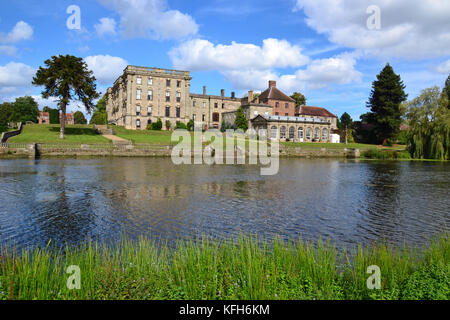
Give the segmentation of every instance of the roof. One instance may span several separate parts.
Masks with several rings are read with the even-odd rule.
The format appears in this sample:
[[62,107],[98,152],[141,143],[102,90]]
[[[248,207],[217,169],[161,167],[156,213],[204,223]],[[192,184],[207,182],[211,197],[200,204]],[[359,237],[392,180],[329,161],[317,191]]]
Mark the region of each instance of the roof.
[[337,118],[337,116],[333,114],[324,108],[320,107],[308,106],[300,106],[297,114],[303,116],[315,116],[328,117],[332,117]]
[[282,92],[278,89],[276,87],[272,86],[260,94],[259,97],[260,101],[267,100],[265,99],[279,100],[291,102],[295,102],[295,100],[291,98]]
[[311,123],[326,124],[330,124],[329,122],[323,119],[317,119],[305,117],[301,117],[283,116],[267,116],[259,115],[250,120],[253,121],[260,117],[267,121],[272,122],[286,122],[307,123]]

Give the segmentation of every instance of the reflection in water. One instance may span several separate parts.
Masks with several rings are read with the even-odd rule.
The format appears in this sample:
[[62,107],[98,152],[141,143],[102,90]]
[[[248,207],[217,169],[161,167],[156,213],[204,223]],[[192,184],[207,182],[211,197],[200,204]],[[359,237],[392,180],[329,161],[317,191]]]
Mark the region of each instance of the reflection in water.
[[401,162],[289,159],[280,161],[280,173],[275,176],[261,176],[257,166],[209,166],[205,165],[175,166],[167,159],[117,159],[75,160],[65,159],[43,160],[0,160],[0,242],[14,242],[19,247],[38,244],[43,246],[51,239],[58,244],[75,243],[85,239],[117,240],[123,233],[135,238],[140,235],[161,237],[170,241],[199,234],[221,237],[237,236],[241,233],[256,233],[270,238],[277,235],[291,239],[301,238],[315,240],[321,237],[336,241],[339,246],[383,240],[393,243],[421,243],[435,233],[448,229],[450,201],[448,197],[450,174],[448,163]]

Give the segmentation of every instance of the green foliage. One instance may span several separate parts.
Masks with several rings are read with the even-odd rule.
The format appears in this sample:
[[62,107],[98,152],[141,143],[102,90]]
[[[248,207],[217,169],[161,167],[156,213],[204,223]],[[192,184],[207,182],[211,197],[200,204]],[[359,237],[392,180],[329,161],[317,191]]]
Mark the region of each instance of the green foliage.
[[350,115],[346,112],[340,117],[340,122],[342,126],[342,128],[350,128],[353,122],[353,121]]
[[90,124],[103,125],[107,124],[107,120],[106,101],[106,95],[104,95],[97,103],[97,105],[95,106],[93,114],[90,121]]
[[184,122],[178,121],[176,123],[176,128],[174,129],[187,129],[187,128],[186,124],[182,123]]
[[450,75],[449,75],[445,83],[445,86],[443,92],[446,94],[447,98],[447,103],[448,101],[447,106],[449,110],[450,108]]
[[152,123],[152,130],[154,130],[158,131],[162,130],[162,121],[159,117],[157,121],[157,122]]
[[0,126],[0,133],[2,133],[8,131],[8,127],[6,126]]
[[[88,70],[87,64],[80,58],[69,55],[64,56],[59,55],[47,60],[44,63],[46,67],[40,67],[33,78],[33,85],[45,87],[41,94],[43,98],[55,97],[59,97],[59,106],[63,116],[65,116],[67,106],[71,101],[75,99],[82,102],[89,114],[94,106],[93,100],[100,97],[96,90],[95,78],[92,71]],[[60,138],[64,138],[64,132],[65,124],[62,120]]]
[[306,105],[306,98],[303,94],[298,92],[294,92],[290,97],[296,101],[296,107],[298,107],[302,105]]
[[187,124],[187,128],[189,131],[193,131],[194,129],[194,120],[191,119]]
[[362,153],[362,157],[370,159],[392,160],[395,159],[411,159],[410,153],[406,151],[394,150],[386,150],[371,149],[367,150]]
[[0,104],[0,126],[5,127],[7,127],[7,125],[11,116],[12,108],[12,104],[7,102]]
[[410,150],[412,157],[420,159],[431,159],[448,160],[450,157],[450,109],[447,108],[448,104],[448,100],[445,94],[441,94],[439,87],[424,89],[420,95],[406,104],[407,108],[407,115],[409,129],[408,138],[410,146]]
[[239,107],[239,108],[236,113],[235,126],[238,129],[242,129],[245,133],[248,129],[248,121],[242,107]]
[[374,125],[374,130],[377,143],[382,143],[386,140],[395,138],[398,133],[400,128],[402,115],[400,105],[407,99],[407,95],[404,91],[405,87],[399,75],[395,74],[392,68],[388,63],[381,72],[381,73],[377,75],[377,80],[373,82],[371,94],[367,105],[373,114],[369,118]]
[[49,113],[49,118],[50,124],[59,124],[60,122],[59,114],[60,116],[60,114],[58,109],[53,109],[48,106],[46,106],[43,108],[43,112],[45,112]]
[[24,122],[29,121],[37,123],[37,119],[39,115],[39,111],[37,102],[30,96],[20,97],[16,99],[11,108],[10,119],[11,122]]
[[170,130],[171,126],[171,121],[170,120],[166,120],[165,122],[165,126],[166,130]]
[[75,124],[87,124],[87,121],[84,115],[81,111],[76,111],[74,114],[74,120]]

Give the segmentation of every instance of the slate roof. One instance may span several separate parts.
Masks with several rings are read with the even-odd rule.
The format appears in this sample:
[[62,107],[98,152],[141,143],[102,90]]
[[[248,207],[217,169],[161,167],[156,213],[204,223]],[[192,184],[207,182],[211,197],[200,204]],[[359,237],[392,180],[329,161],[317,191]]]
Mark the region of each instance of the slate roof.
[[333,114],[324,108],[311,106],[300,106],[298,109],[297,114],[301,116],[315,116],[328,117],[332,117],[337,118],[337,116]]
[[295,100],[291,98],[282,92],[278,89],[276,87],[272,86],[260,94],[259,99],[260,101],[264,101],[267,99],[279,100],[291,102],[295,102]]

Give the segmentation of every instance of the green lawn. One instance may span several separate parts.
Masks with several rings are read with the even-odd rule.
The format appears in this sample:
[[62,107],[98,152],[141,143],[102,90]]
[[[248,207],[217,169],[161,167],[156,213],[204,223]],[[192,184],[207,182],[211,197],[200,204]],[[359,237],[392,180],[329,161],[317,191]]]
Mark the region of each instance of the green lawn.
[[133,142],[133,144],[137,143],[148,144],[169,145],[174,143],[171,143],[171,137],[172,131],[165,131],[143,130],[128,130],[121,126],[111,126],[117,136]]
[[59,125],[27,125],[23,127],[23,132],[19,135],[8,140],[9,143],[55,143],[59,144],[63,143],[84,144],[108,144],[112,142],[96,133],[92,126],[88,125],[67,125],[65,131],[65,136],[62,141],[59,137],[59,132],[60,128]]

